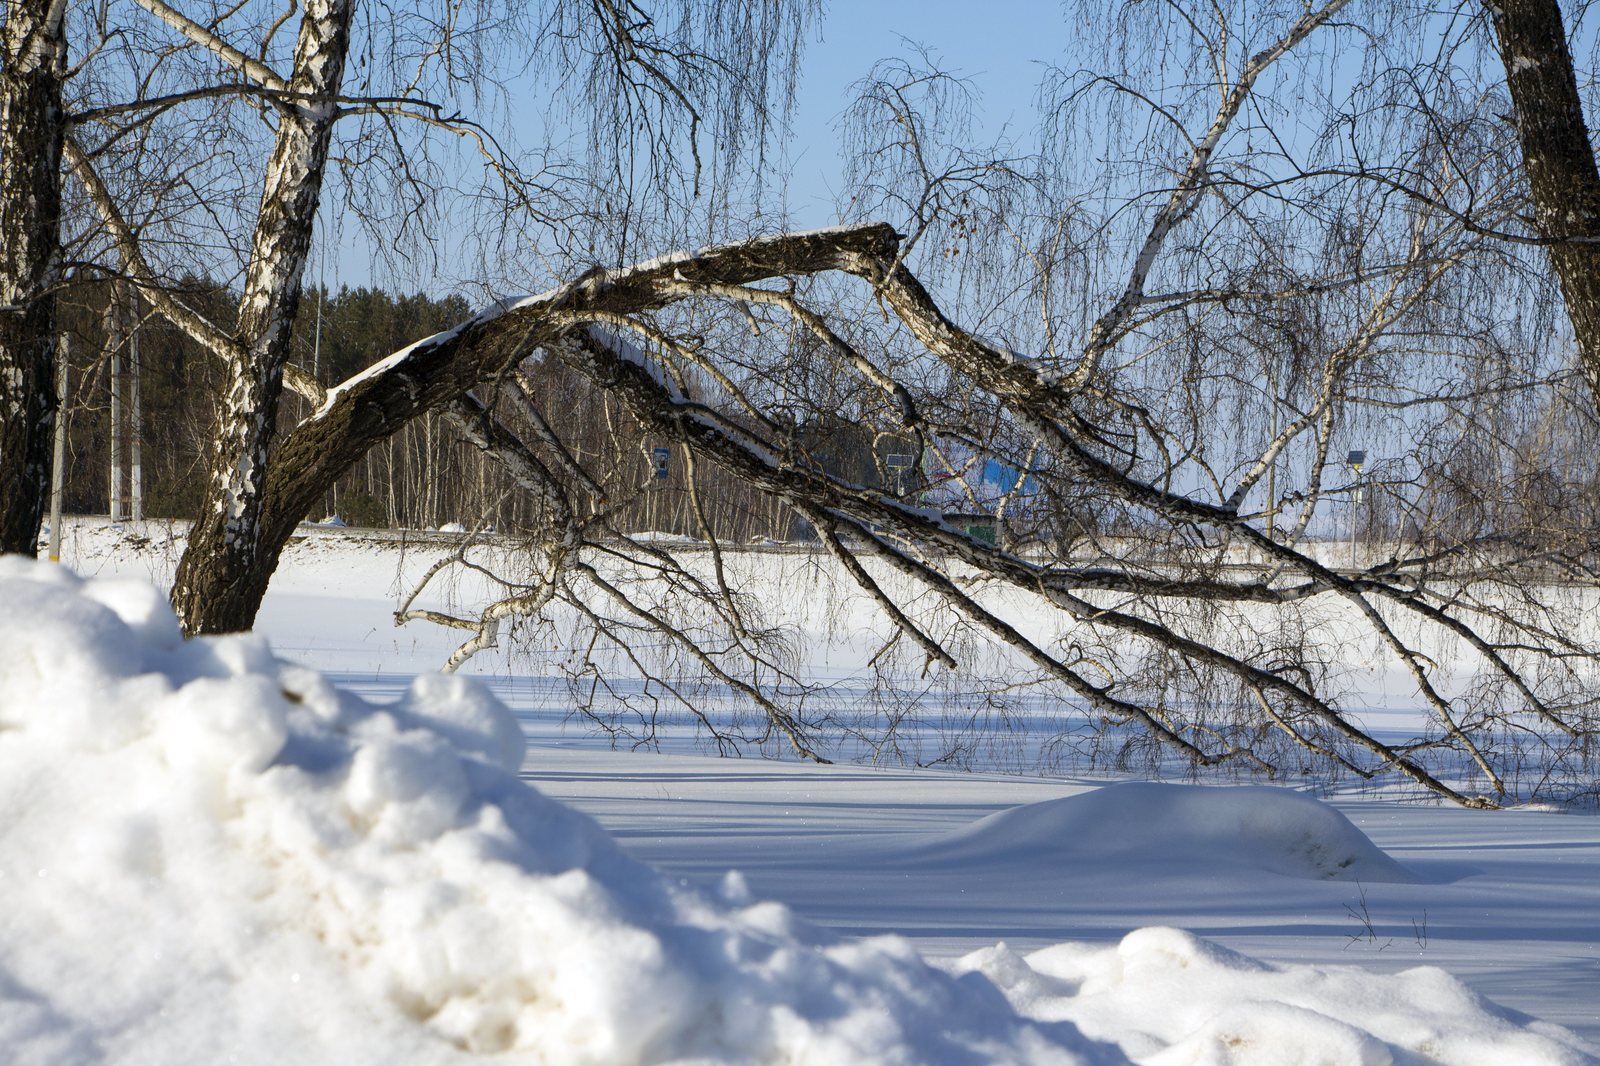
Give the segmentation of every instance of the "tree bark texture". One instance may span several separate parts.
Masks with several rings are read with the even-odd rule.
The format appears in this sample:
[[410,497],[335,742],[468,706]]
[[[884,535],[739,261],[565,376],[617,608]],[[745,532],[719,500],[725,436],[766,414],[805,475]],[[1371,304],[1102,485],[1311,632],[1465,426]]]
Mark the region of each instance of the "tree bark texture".
[[1512,100],[1539,235],[1553,242],[1549,250],[1580,351],[1581,366],[1596,400],[1600,404],[1600,175],[1581,106],[1571,57],[1557,0],[1498,0],[1488,5]]
[[305,263],[309,252],[348,49],[354,0],[310,0],[302,20],[289,90],[297,99],[281,107],[277,139],[269,163],[237,320],[236,345],[229,357],[213,465],[199,515],[175,578],[171,601],[187,633],[238,631],[250,627],[279,551],[262,545],[263,491]]
[[57,404],[54,379],[55,327],[55,288],[60,270],[60,156],[64,129],[61,88],[65,57],[63,27],[64,0],[7,0],[0,35],[4,50],[0,57],[0,250],[0,552],[34,552],[50,488],[50,449]]

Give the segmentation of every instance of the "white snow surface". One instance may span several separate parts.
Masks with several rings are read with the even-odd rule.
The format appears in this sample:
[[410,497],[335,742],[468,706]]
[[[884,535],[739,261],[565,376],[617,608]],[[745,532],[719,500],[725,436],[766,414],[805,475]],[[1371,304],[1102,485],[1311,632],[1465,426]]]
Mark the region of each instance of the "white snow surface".
[[59,567],[1,558],[0,783],[9,817],[3,836],[5,928],[0,937],[0,1039],[12,1062],[444,1062],[472,1053],[517,1052],[528,1062],[1111,1062],[1119,1057],[1084,1040],[1071,1025],[1036,1025],[1018,1016],[988,981],[955,979],[929,967],[903,940],[843,940],[732,888],[721,899],[677,886],[623,855],[593,821],[517,781],[524,741],[513,717],[494,697],[466,678],[419,677],[398,703],[380,709],[334,688],[318,673],[277,660],[254,635],[184,642],[154,588],[123,581],[80,582]]
[[[0,1043],[8,1062],[458,1062],[500,1050],[500,1061],[558,1063],[715,1062],[1591,1063],[1600,1058],[1572,1032],[1489,1002],[1431,960],[1486,970],[1473,944],[1500,944],[1517,979],[1493,987],[1536,989],[1567,1017],[1597,1019],[1594,818],[1339,805],[1286,790],[1068,783],[609,752],[527,717],[466,678],[374,676],[369,655],[406,661],[399,642],[352,631],[361,606],[328,583],[342,579],[372,595],[373,573],[330,550],[269,609],[273,627],[369,698],[280,658],[256,635],[182,642],[161,595],[140,579],[78,579],[57,566],[0,558],[0,786],[9,801],[0,843]],[[1298,918],[1313,933],[1370,893],[1379,937],[1400,938],[1386,904],[1423,919],[1416,950],[1325,952],[1267,962],[1216,943],[1269,944],[1259,931]],[[1134,915],[1191,920],[1207,934],[1126,923]],[[529,786],[528,779],[595,814],[620,836]],[[753,894],[785,898],[832,932]],[[1366,833],[1402,844],[1399,862]],[[1549,983],[1528,962],[1546,959]]]
[[1113,784],[1088,793],[1024,805],[981,818],[970,825],[938,836],[912,852],[911,864],[952,867],[981,865],[996,870],[1011,866],[1033,870],[1073,864],[1113,864],[1130,869],[1178,869],[1187,874],[1213,873],[1223,876],[1256,870],[1298,879],[1413,883],[1423,879],[1385,854],[1340,812],[1311,797],[1279,788],[1255,787],[1216,788],[1143,782]]

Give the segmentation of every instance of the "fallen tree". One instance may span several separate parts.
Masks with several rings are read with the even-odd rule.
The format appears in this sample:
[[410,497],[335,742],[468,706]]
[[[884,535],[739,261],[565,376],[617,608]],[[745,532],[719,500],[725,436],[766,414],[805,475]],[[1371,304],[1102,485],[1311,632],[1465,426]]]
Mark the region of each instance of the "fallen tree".
[[[617,550],[597,477],[555,439],[539,439],[536,418],[515,427],[484,399],[495,388],[516,389],[515,369],[532,356],[559,360],[614,397],[659,437],[681,444],[795,508],[933,666],[959,668],[959,657],[919,619],[927,610],[896,601],[856,558],[863,553],[912,581],[969,626],[1016,651],[1069,700],[1108,720],[1132,721],[1198,765],[1241,763],[1281,773],[1257,748],[1271,732],[1359,777],[1398,775],[1460,803],[1491,807],[1513,792],[1502,757],[1506,736],[1551,738],[1542,757],[1566,784],[1582,779],[1597,723],[1591,683],[1596,658],[1560,617],[1561,608],[1508,595],[1527,588],[1524,569],[1560,556],[1546,545],[1524,553],[1500,541],[1462,542],[1442,550],[1336,568],[1311,545],[1263,533],[1260,514],[1241,507],[1242,492],[1214,501],[1144,480],[1086,432],[1070,393],[1031,362],[954,325],[900,260],[896,233],[873,225],[759,239],[597,273],[555,291],[501,305],[454,330],[417,343],[325,396],[317,411],[287,435],[268,470],[268,540],[280,546],[325,485],[366,448],[419,412],[443,403],[478,446],[500,455],[524,486],[549,501],[536,543],[540,575],[478,618],[479,644],[507,616],[538,613],[561,589],[604,579],[584,552]],[[1081,486],[1144,515],[1154,540],[1191,545],[1186,555],[1085,566],[1056,550],[1019,551],[973,536],[915,498],[831,475],[759,401],[765,377],[730,373],[705,336],[668,332],[658,316],[712,302],[736,316],[764,307],[819,335],[873,393],[863,415],[905,438],[942,439],[959,429],[923,408],[925,397],[844,337],[795,293],[796,280],[826,273],[850,278],[866,313],[883,316],[922,352],[904,365],[926,372],[929,358],[960,376],[968,399],[981,388],[1005,424],[1024,427],[1034,459],[1030,476],[1064,491]],[[1256,604],[1297,616],[1331,600],[1349,604],[1413,683],[1434,724],[1428,735],[1385,742],[1363,727],[1289,629],[1248,648],[1205,634],[1218,612]],[[741,642],[738,598],[696,577],[702,599],[722,605],[730,643],[721,646],[674,631],[673,619],[635,610],[636,620],[690,649],[722,683],[743,685],[802,753],[816,754],[804,725],[728,663],[763,661]],[[1039,594],[1082,627],[1072,647],[1052,647],[1009,622],[972,589],[972,575]],[[1417,627],[1452,633],[1488,677],[1466,695],[1449,692],[1449,669],[1418,650]],[[1431,751],[1468,761],[1484,788],[1466,793],[1429,769]],[[638,565],[685,574],[658,548],[634,558]],[[1458,564],[1470,559],[1495,567],[1493,576]],[[1229,567],[1242,551],[1254,567]]]

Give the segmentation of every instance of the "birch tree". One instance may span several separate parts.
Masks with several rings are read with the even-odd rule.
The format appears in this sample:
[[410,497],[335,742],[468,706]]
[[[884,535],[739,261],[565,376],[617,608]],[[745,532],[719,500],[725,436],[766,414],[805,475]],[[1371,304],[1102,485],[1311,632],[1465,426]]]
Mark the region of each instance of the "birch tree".
[[[853,190],[859,226],[708,249],[592,276],[497,312],[441,346],[514,336],[538,366],[556,360],[620,401],[649,432],[791,507],[880,612],[891,634],[871,659],[904,670],[873,726],[817,712],[758,622],[772,613],[741,600],[714,539],[699,563],[627,537],[584,459],[546,434],[538,393],[495,375],[507,424],[544,465],[526,473],[552,500],[524,570],[496,569],[504,595],[475,615],[405,607],[400,617],[459,626],[467,635],[451,666],[502,640],[516,620],[547,641],[572,617],[587,657],[572,679],[592,691],[609,683],[590,648],[611,648],[619,683],[646,676],[646,696],[599,723],[609,730],[663,702],[697,713],[685,662],[805,755],[828,758],[829,728],[888,737],[931,673],[961,671],[960,691],[1088,719],[1114,749],[1168,753],[1195,766],[1400,782],[1472,806],[1493,807],[1532,795],[1582,802],[1592,785],[1597,656],[1585,629],[1593,524],[1510,498],[1518,426],[1559,408],[1572,377],[1566,353],[1547,345],[1553,307],[1536,246],[1507,239],[1525,202],[1505,124],[1446,77],[1427,84],[1386,54],[1347,99],[1325,94],[1319,138],[1273,124],[1312,125],[1304,92],[1294,108],[1259,96],[1325,78],[1315,59],[1284,68],[1349,10],[1333,2],[1252,24],[1255,37],[1196,13],[1139,8],[1118,31],[1156,45],[1124,68],[1067,71],[1055,103],[1076,125],[1033,161],[946,144],[937,120],[950,80],[898,66],[864,87],[868,164]],[[1398,670],[1427,724],[1402,739],[1369,728],[1327,644],[1351,642]],[[845,473],[796,429],[827,411],[921,463],[944,487]],[[977,493],[986,459],[1027,475],[1036,516],[994,545],[949,514],[958,492],[1000,514],[1010,503]],[[385,366],[329,404],[360,403],[401,401]],[[1365,431],[1399,442],[1375,464],[1348,459]],[[1448,644],[1482,668],[1468,687],[1432,649]],[[1549,452],[1526,458],[1565,490],[1582,482]],[[444,352],[431,343],[396,360],[410,382]],[[1022,600],[1056,613],[1052,625],[1020,624],[1004,607]],[[1477,457],[1482,467],[1465,493],[1437,475]],[[1503,494],[1506,504],[1463,522],[1462,503]],[[902,220],[904,233],[865,221],[880,211]],[[812,375],[795,355],[809,349],[828,370]],[[732,742],[724,722],[705,721],[717,746]],[[488,556],[464,552],[448,564],[482,568]],[[1118,162],[1094,154],[1114,137]],[[1169,79],[1151,85],[1140,62]]]
[[[191,631],[241,629],[253,622],[254,610],[240,614],[238,588],[254,586],[262,569],[270,570],[274,552],[263,549],[261,528],[265,472],[271,451],[293,323],[299,308],[303,274],[311,244],[348,50],[355,0],[307,0],[288,78],[271,78],[261,87],[282,94],[276,137],[264,176],[261,201],[231,343],[226,349],[227,379],[216,437],[217,454],[201,509],[176,575],[172,599],[180,621]],[[245,62],[245,75],[265,78],[255,63]],[[176,14],[152,1],[149,5],[170,18]]]
[[[818,727],[792,699],[797,681],[729,580],[716,544],[709,572],[626,538],[615,476],[563,434],[545,368],[559,365],[696,471],[712,467],[803,521],[890,625],[880,662],[912,660],[926,674],[973,669],[975,654],[1004,656],[1003,687],[1192,763],[1281,777],[1307,763],[1488,808],[1534,793],[1567,797],[1593,777],[1596,655],[1578,634],[1582,597],[1542,599],[1543,581],[1592,569],[1583,529],[1439,522],[1452,494],[1425,477],[1429,448],[1464,454],[1479,422],[1513,441],[1494,419],[1561,387],[1553,356],[1530,345],[1547,309],[1522,245],[1504,239],[1523,203],[1499,125],[1472,99],[1379,76],[1323,106],[1271,98],[1322,81],[1308,44],[1351,31],[1346,0],[1273,9],[1128,5],[1105,37],[1159,42],[1061,75],[1051,98],[1063,123],[1030,158],[1004,158],[947,142],[926,91],[949,83],[905,68],[871,80],[860,112],[871,161],[855,178],[845,226],[776,234],[732,217],[724,195],[695,200],[703,182],[736,180],[733,148],[702,160],[698,146],[735,139],[743,105],[783,94],[771,67],[745,16],[788,6],[697,4],[720,51],[661,32],[641,6],[553,7],[543,26],[608,126],[578,186],[531,177],[476,122],[447,114],[405,83],[397,95],[352,95],[342,79],[355,15],[351,2],[220,10],[202,23],[157,0],[138,0],[165,41],[161,63],[204,59],[212,78],[82,110],[63,151],[111,249],[151,307],[213,351],[227,372],[214,470],[173,596],[190,633],[248,627],[293,529],[353,463],[409,425],[436,418],[497,464],[533,505],[527,566],[478,617],[433,617],[470,631],[453,666],[488,646],[510,625],[568,607],[632,669],[655,669],[637,650],[652,641],[752,707],[765,727],[805,756],[827,758]],[[503,213],[551,227],[561,251],[543,292],[488,302],[479,313],[329,386],[293,369],[286,348],[338,121],[414,121],[481,146]],[[257,181],[250,152],[221,147],[159,192],[178,206],[157,217],[109,164],[134,133],[175,108],[226,103],[270,128]],[[199,210],[250,217],[233,323],[209,321],[181,298],[151,233],[194,234]],[[1428,724],[1399,740],[1369,727],[1318,648],[1336,612],[1407,679]],[[1406,423],[1407,453],[1380,470],[1345,469],[1338,452],[1384,418]],[[1465,693],[1429,649],[1447,637],[1484,665]],[[816,430],[825,419],[849,426],[866,453],[843,463]],[[999,602],[1028,595],[1051,614],[1051,629],[1018,624]],[[252,174],[228,187],[245,206],[202,195],[208,166]],[[1002,500],[983,496],[978,474],[990,460],[1017,474]],[[427,189],[403,138],[387,158],[413,194]],[[740,94],[720,121],[708,103],[734,75]],[[1517,777],[1530,747],[1550,773],[1531,787]],[[1336,562],[1321,543],[1336,517],[1348,537]],[[280,404],[285,383],[310,404],[296,422]],[[916,479],[889,475],[889,456],[916,456]],[[1362,524],[1408,533],[1359,548]],[[705,531],[707,501],[692,487],[684,504]],[[964,520],[988,507],[993,540]],[[272,41],[299,14],[293,51]],[[239,10],[257,16],[246,34],[228,21]]]
[[6,238],[0,242],[0,552],[34,552],[50,484],[49,452],[55,410],[55,294],[61,278],[60,157],[64,125],[62,82],[66,65],[65,0],[19,0],[5,4],[0,31],[0,231]]
[[1577,341],[1582,369],[1600,407],[1600,175],[1579,92],[1565,26],[1556,0],[1511,0],[1483,5],[1492,25],[1513,106],[1524,167],[1534,207],[1532,228],[1547,246]]
[[[431,5],[376,11],[364,22],[365,89],[379,66],[387,70],[381,92],[346,92],[345,69],[358,21],[355,0],[218,7],[204,20],[160,0],[137,0],[148,20],[144,29],[99,26],[95,58],[123,56],[107,84],[132,91],[132,98],[84,103],[64,150],[72,173],[93,205],[105,245],[154,309],[216,355],[227,373],[206,496],[173,587],[173,603],[188,632],[248,628],[282,546],[262,534],[267,473],[275,453],[283,382],[316,397],[317,384],[289,363],[290,341],[336,128],[342,122],[359,127],[344,145],[342,185],[348,198],[370,194],[367,217],[380,229],[386,218],[424,238],[437,196],[426,131],[462,140],[476,154],[493,202],[509,206],[490,239],[500,247],[533,225],[556,230],[584,256],[615,255],[639,241],[643,195],[674,196],[741,179],[739,145],[768,137],[768,103],[792,90],[792,74],[781,75],[811,5],[783,0],[736,6],[710,0],[683,5],[660,26],[643,6],[527,9],[521,5],[461,7],[439,18]],[[496,91],[480,66],[490,54],[513,47],[520,33],[553,68],[544,77],[593,107],[598,123],[582,179],[561,186],[505,151],[488,125],[430,100],[427,89],[468,96]],[[174,266],[152,253],[160,230],[177,253],[206,247],[194,227],[248,217],[252,238],[239,246],[239,299],[231,323],[212,322],[188,305],[173,282]],[[265,120],[271,130],[253,202],[233,174],[250,155],[250,123],[236,124],[240,114]],[[177,171],[143,149],[158,130],[199,156]],[[609,212],[587,212],[572,205],[577,192],[614,203]],[[719,146],[715,169],[703,167],[698,144],[714,136]],[[291,23],[299,25],[295,46],[286,54],[276,40]],[[168,121],[186,108],[199,109],[203,120]],[[738,52],[735,43],[759,38],[769,47]],[[214,247],[229,247],[232,236],[211,234]],[[154,58],[127,43],[147,41]],[[689,166],[673,161],[686,148]]]

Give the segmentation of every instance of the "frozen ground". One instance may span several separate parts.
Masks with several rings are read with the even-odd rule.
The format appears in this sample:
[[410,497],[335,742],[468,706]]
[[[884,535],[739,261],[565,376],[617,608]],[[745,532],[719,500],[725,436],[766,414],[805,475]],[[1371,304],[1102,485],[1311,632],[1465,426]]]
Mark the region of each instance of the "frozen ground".
[[[794,1015],[794,1029],[757,1025],[746,1048],[826,1062],[827,1047],[905,1061],[1048,1061],[1053,1046],[1094,1060],[1288,1062],[1589,1062],[1600,1034],[1600,818],[1532,810],[1486,813],[1337,796],[1324,805],[1281,793],[1206,792],[1106,782],[613,752],[561,715],[554,688],[537,680],[493,676],[483,678],[510,703],[531,743],[521,773],[543,793],[593,815],[627,853],[668,875],[660,891],[673,900],[679,881],[711,889],[717,936],[779,938],[801,953],[823,951],[823,983],[914,1027],[949,1014],[949,1038],[922,1045],[793,995],[795,984],[764,983],[765,1018]],[[304,661],[372,700],[390,702],[407,690],[410,674],[440,660],[451,641],[440,633],[391,627],[396,555],[329,535],[297,544],[271,592],[260,626],[281,656]],[[68,1052],[38,1061],[74,1061],[71,1050],[164,1046],[108,1042],[47,985],[50,977],[83,981],[30,923],[12,851],[0,1034],[55,1032]],[[982,971],[1025,1016],[1049,1025],[1030,1029],[964,983],[940,985],[895,947],[849,949],[743,901],[779,899],[807,920],[851,936],[896,932],[951,972]],[[68,537],[68,560],[84,571],[162,577],[169,558],[158,529],[138,552],[116,531],[87,527]],[[433,1047],[406,1029],[404,1010],[368,1033],[344,1033],[343,1045],[372,1051]],[[610,973],[579,952],[582,988],[647,1003],[650,981]],[[219,986],[181,985],[161,1009],[211,1010],[240,996],[219,976]],[[262,937],[263,974],[248,973],[248,993],[271,1001],[279,940]],[[738,1062],[740,1055],[682,1034],[656,1047]],[[706,976],[683,993],[702,1007],[727,1006],[725,980]],[[1573,1038],[1486,1006],[1436,967],[1498,1004],[1571,1030]],[[121,1034],[162,1034],[179,1022],[123,1017]],[[201,940],[184,961],[208,974],[228,970],[203,958],[216,942]],[[618,1045],[592,1061],[650,1060]],[[576,1061],[547,1046],[533,1061]],[[622,907],[621,917],[648,928],[649,915]],[[412,938],[399,920],[388,931],[402,944]],[[64,925],[53,938],[100,928]],[[368,965],[365,987],[387,987]],[[28,834],[11,826],[0,848]],[[11,808],[28,807],[14,782]],[[885,979],[898,991],[873,1001]]]

